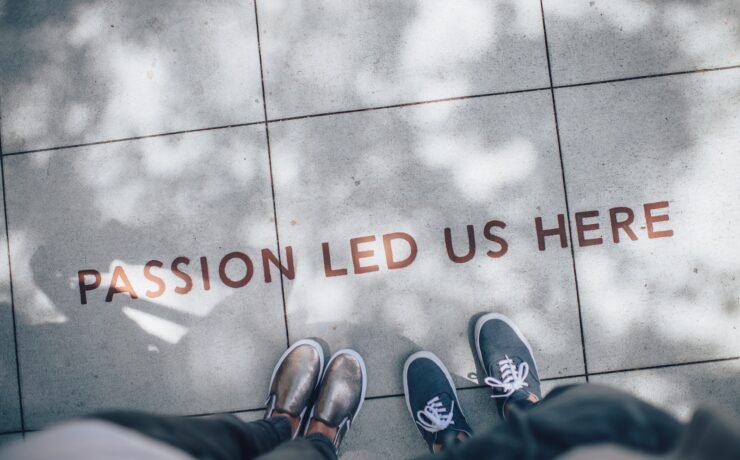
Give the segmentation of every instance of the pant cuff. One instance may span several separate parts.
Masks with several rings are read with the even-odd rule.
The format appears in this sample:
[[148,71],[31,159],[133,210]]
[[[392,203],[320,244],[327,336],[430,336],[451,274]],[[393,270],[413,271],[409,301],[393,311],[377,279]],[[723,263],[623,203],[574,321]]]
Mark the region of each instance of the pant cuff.
[[314,433],[305,437],[305,439],[309,440],[315,448],[323,454],[326,459],[337,459],[337,450],[332,441],[325,435],[321,433]]

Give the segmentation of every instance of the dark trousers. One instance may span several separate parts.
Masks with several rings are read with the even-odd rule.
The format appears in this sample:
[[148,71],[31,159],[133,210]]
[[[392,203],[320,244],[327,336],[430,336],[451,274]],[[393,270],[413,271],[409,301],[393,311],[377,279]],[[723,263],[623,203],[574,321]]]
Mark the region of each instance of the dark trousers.
[[502,460],[509,459],[551,459],[577,447],[607,443],[612,443],[650,454],[664,454],[676,446],[684,426],[667,413],[624,392],[601,385],[583,384],[556,388],[539,403],[525,407],[512,406],[507,421],[500,421],[490,431],[458,444],[445,450],[439,454],[421,457],[425,460],[480,459]]
[[335,460],[337,456],[334,446],[328,438],[321,434],[313,434],[306,437],[290,440],[290,423],[286,417],[278,417],[246,423],[231,415],[222,415],[200,418],[193,418],[155,415],[133,411],[111,411],[92,415],[91,418],[107,421],[140,433],[184,451],[196,459],[231,460],[239,459],[280,460]]

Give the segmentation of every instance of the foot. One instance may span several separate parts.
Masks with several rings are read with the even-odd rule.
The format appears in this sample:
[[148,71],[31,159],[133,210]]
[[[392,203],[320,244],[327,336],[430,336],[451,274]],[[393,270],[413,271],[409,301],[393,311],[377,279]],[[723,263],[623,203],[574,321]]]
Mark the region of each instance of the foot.
[[345,349],[337,352],[333,355],[328,364],[321,384],[318,397],[309,417],[309,427],[306,431],[307,435],[313,433],[321,433],[327,435],[337,449],[357,416],[364,400],[367,386],[367,371],[362,357],[355,350]]
[[482,367],[486,373],[485,383],[491,387],[493,391],[492,398],[496,399],[498,410],[502,418],[506,419],[510,404],[529,405],[538,402],[541,398],[540,382],[536,364],[530,344],[512,321],[503,315],[496,313],[489,313],[478,319],[475,328],[475,338],[478,358]]
[[457,396],[455,387],[449,373],[439,358],[429,351],[420,351],[409,356],[404,366],[403,377],[404,389],[407,406],[416,425],[432,452],[436,452],[448,445],[456,443],[460,440],[472,437],[472,431],[465,418]]
[[270,388],[266,404],[265,418],[277,416],[286,416],[291,422],[291,437],[294,438],[298,436],[301,426],[305,419],[310,400],[321,379],[324,361],[323,351],[319,343],[309,339],[304,339],[293,344],[281,357],[274,369],[270,384]]

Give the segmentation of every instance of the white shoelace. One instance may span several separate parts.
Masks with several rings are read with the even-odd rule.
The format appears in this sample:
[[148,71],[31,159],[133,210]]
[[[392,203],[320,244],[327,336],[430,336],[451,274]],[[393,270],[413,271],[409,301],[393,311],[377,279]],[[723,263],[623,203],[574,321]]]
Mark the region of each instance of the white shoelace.
[[449,425],[454,424],[453,417],[454,402],[453,400],[449,412],[437,396],[427,402],[427,403],[423,410],[417,411],[417,416],[418,420],[415,422],[427,431],[431,433],[435,433],[446,429]]
[[504,392],[503,394],[494,394],[490,397],[495,398],[509,397],[518,390],[528,386],[526,381],[529,371],[529,367],[527,362],[523,362],[517,367],[509,356],[504,356],[506,357],[497,363],[502,375],[502,381],[492,377],[485,378],[484,382],[494,389],[498,389]]

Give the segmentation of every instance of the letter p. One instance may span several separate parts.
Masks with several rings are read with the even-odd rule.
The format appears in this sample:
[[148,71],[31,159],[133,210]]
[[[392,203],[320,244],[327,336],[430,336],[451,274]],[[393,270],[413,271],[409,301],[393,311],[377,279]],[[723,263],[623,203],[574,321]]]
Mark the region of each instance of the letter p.
[[[101,283],[101,275],[99,271],[90,269],[88,270],[80,270],[78,273],[78,277],[79,287],[81,302],[83,305],[87,304],[87,297],[86,293],[99,287]],[[91,284],[85,284],[85,276],[94,276],[94,282]]]

